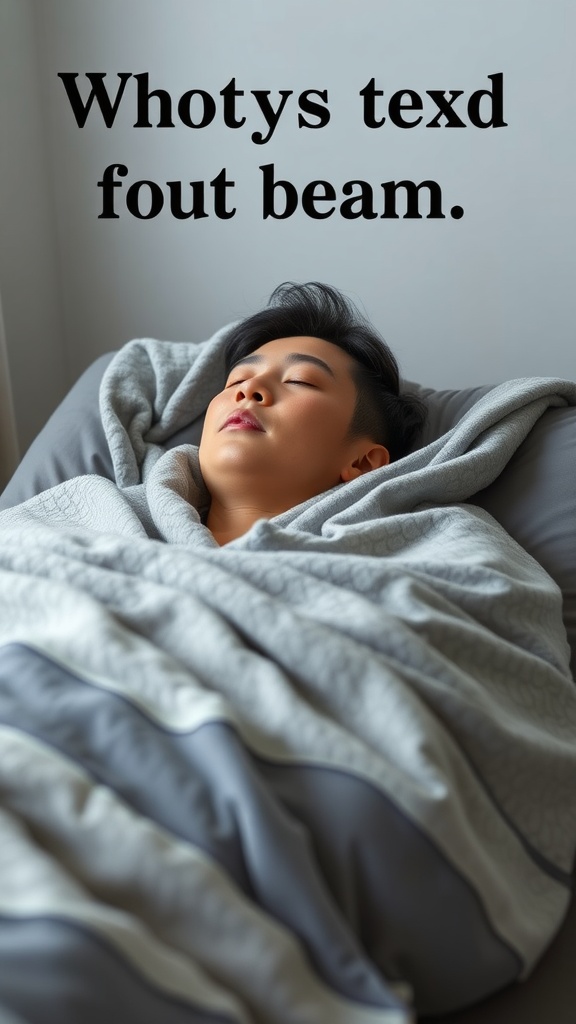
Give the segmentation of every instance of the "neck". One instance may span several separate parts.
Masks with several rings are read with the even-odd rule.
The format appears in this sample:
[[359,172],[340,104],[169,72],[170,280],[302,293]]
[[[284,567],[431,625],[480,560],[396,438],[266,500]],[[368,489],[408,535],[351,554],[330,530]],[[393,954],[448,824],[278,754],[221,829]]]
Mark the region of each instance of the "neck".
[[282,510],[274,509],[266,509],[250,505],[224,506],[218,501],[213,499],[207,516],[206,525],[216,540],[221,546],[233,540],[247,532],[257,520],[264,518],[268,519],[278,514]]

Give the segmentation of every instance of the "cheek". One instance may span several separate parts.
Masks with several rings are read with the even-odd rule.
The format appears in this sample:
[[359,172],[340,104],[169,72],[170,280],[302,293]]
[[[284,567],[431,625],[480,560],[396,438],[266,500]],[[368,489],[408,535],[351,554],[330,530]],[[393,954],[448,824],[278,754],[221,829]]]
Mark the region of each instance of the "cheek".
[[302,413],[299,424],[299,433],[303,440],[315,439],[318,444],[329,449],[335,444],[339,444],[347,435],[350,421],[344,403],[334,402],[316,402],[302,408]]
[[202,438],[205,442],[209,434],[217,430],[218,424],[223,417],[224,413],[220,411],[221,401],[221,395],[217,395],[209,404],[206,411],[202,433]]
[[226,396],[222,393],[218,393],[209,403],[207,407],[206,413],[206,417],[213,417],[217,412],[219,408]]

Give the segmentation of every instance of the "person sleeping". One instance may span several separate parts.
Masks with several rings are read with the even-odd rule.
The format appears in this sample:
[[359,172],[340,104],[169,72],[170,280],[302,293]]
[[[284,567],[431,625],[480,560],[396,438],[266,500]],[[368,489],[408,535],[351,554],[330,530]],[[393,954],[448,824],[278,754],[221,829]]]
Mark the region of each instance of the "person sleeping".
[[[574,385],[545,380],[509,382],[491,390],[446,434],[420,448],[421,404],[398,394],[397,364],[379,337],[339,294],[323,285],[282,286],[267,309],[197,345],[136,338],[117,354],[102,383],[100,408],[116,479],[84,473],[0,514],[0,715],[8,757],[0,758],[2,884],[12,921],[3,925],[16,967],[0,985],[0,999],[40,1021],[45,1004],[59,1024],[71,1024],[68,1005],[92,1007],[115,963],[121,1001],[131,1007],[139,979],[143,1007],[155,992],[154,1020],[167,1020],[175,1005],[198,1019],[289,1021],[303,1008],[318,1020],[409,1020],[458,1010],[526,976],[549,945],[568,908],[576,842],[576,703],[559,588],[471,496],[493,483],[546,407],[576,398]],[[162,442],[206,412],[200,447],[182,440],[166,452]],[[40,959],[53,964],[58,984],[25,985]],[[28,936],[15,946],[7,925]]]
[[233,327],[225,345],[226,385],[208,405],[199,448],[200,469],[211,498],[206,525],[221,546],[242,535],[259,519],[271,518],[317,495],[408,454],[425,420],[425,406],[415,395],[399,394],[399,367],[388,346],[352,303],[334,288],[314,282],[301,285],[283,284],[272,293],[269,306]]

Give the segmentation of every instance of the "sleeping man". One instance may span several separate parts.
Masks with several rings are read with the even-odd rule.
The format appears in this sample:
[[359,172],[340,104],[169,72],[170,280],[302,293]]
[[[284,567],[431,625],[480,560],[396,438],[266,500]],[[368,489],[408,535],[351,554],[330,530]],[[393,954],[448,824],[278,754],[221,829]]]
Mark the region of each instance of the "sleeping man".
[[[568,907],[576,839],[576,698],[557,585],[490,515],[467,500],[493,481],[556,393],[550,382],[512,382],[487,393],[448,433],[418,449],[423,410],[417,399],[400,394],[396,363],[383,342],[339,294],[323,285],[283,286],[268,308],[199,345],[135,339],[115,356],[102,381],[100,408],[116,479],[91,474],[71,479],[0,514],[0,953],[0,1007],[41,1024],[119,1019],[125,1024],[181,1024],[209,1020],[237,1024],[411,1024],[415,1017],[455,1011],[528,975],[550,942]],[[165,443],[207,412],[200,445]]]
[[212,500],[206,524],[220,545],[245,533],[260,518],[272,518],[312,497],[387,464],[409,452],[424,418],[424,407],[415,396],[400,395],[398,365],[387,345],[340,293],[324,284],[283,285],[273,293],[270,306],[238,324],[228,336],[225,351],[227,384],[208,406],[199,452],[201,471]]

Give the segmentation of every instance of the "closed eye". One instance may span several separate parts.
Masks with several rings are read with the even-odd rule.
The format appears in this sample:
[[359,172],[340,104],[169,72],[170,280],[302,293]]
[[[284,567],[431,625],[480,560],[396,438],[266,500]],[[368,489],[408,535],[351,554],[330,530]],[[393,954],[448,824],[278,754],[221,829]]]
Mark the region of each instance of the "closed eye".
[[[284,383],[290,384],[294,384],[307,387],[313,388],[317,388],[319,386],[309,381],[298,379],[289,379]],[[225,385],[225,389],[228,389],[237,386],[246,382],[247,378],[240,378],[230,382]]]

